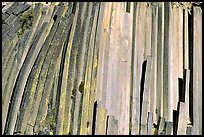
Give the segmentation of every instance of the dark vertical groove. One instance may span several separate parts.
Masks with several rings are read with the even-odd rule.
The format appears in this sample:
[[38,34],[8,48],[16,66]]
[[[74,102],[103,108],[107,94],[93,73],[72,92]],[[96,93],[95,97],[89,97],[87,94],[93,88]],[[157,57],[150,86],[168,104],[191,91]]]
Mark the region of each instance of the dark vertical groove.
[[57,19],[57,15],[54,15],[53,18],[53,19],[55,23]]
[[186,75],[187,69],[184,69],[183,74],[183,97],[182,102],[185,102],[185,98],[186,90],[186,80],[187,82]]
[[107,135],[108,130],[108,126],[109,116],[107,116],[106,123],[106,128],[105,135]]
[[166,131],[167,127],[167,122],[164,123],[164,128],[162,132],[163,132],[164,135],[166,135],[167,129]]
[[133,27],[132,32],[132,49],[131,62],[131,66],[130,81],[130,109],[129,116],[130,114],[129,123],[129,135],[131,135],[132,127],[132,107],[133,101],[132,103],[133,98],[132,100],[133,90],[133,83],[134,67],[134,63],[135,47],[135,36],[136,20],[136,10],[137,12],[136,8],[137,4],[138,3],[134,2],[134,6],[132,7],[134,7],[133,16],[133,25],[132,29]]
[[96,135],[95,134],[96,120],[97,108],[97,101],[95,101],[93,109],[93,114],[92,127],[92,135]]
[[184,84],[184,80],[182,78],[178,78],[178,82],[179,94],[179,102],[185,102],[185,97]]
[[177,111],[175,110],[173,110],[173,135],[177,135],[178,124],[179,112],[180,106],[180,102],[179,101],[177,107]]
[[157,128],[159,128],[161,122],[161,118],[160,115],[157,123]]
[[130,13],[130,7],[131,3],[130,2],[126,2],[126,12],[129,13]]
[[140,122],[139,120],[140,124],[139,131],[139,136],[141,132],[141,123],[142,109],[143,96],[144,90],[145,77],[147,62],[147,60],[146,60],[144,61],[143,62],[142,67],[142,71],[140,85]]
[[73,4],[72,13],[75,14],[77,2],[74,2]]
[[189,41],[189,62],[190,76],[189,91],[189,115],[191,124],[193,125],[193,11],[192,9],[192,14],[191,16],[188,12],[188,30],[189,34],[188,36],[189,38],[188,37]]
[[[185,70],[184,71],[185,67],[185,64],[186,66],[185,61],[185,51],[186,47],[185,38],[186,40],[185,33],[186,30],[185,29],[186,24],[185,23],[185,9],[183,9],[183,73]],[[185,80],[185,79],[184,78],[184,80]]]

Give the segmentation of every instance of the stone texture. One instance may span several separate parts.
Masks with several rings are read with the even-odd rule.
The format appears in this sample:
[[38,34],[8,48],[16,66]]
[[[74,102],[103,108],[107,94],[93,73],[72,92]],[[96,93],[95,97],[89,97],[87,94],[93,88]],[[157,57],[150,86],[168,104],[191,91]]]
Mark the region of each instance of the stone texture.
[[[200,3],[194,2],[122,2],[118,3],[96,2],[15,2],[3,3],[2,10],[2,134],[17,135],[106,135],[151,135],[155,134],[164,135],[170,135],[174,134],[185,135],[202,134],[202,110],[202,87],[202,10]],[[33,10],[33,18],[29,20],[29,25],[24,28],[21,18]],[[25,29],[22,34],[20,29]]]

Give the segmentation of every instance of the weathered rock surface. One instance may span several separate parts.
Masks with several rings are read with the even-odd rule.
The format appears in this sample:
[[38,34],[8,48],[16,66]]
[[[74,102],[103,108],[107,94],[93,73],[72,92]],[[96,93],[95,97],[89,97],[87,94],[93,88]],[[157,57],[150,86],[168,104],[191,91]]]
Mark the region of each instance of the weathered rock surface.
[[118,3],[108,2],[2,2],[2,134],[9,135],[121,135],[190,135],[202,135],[202,130],[202,77],[202,13],[201,2],[122,2]]

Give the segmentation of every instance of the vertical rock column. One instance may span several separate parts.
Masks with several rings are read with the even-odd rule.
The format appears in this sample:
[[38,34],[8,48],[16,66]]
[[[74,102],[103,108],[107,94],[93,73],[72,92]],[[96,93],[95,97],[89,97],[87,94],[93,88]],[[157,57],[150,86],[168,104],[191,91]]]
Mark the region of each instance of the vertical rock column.
[[202,94],[202,28],[202,15],[201,8],[199,7],[193,7],[193,70],[194,68],[193,73],[193,125],[192,134],[197,134],[195,135],[202,134]]

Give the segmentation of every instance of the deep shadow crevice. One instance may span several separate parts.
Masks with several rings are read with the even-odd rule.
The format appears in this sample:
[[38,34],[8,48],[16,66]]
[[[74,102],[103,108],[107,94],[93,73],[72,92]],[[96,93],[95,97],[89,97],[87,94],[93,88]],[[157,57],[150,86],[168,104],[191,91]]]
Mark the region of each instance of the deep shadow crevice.
[[96,135],[95,134],[96,120],[97,108],[97,101],[95,101],[93,109],[93,114],[92,127],[92,135]]
[[141,133],[141,123],[142,109],[143,96],[144,90],[145,76],[146,72],[147,60],[145,60],[142,65],[142,71],[140,85],[140,119],[139,123],[140,121],[139,134]]

